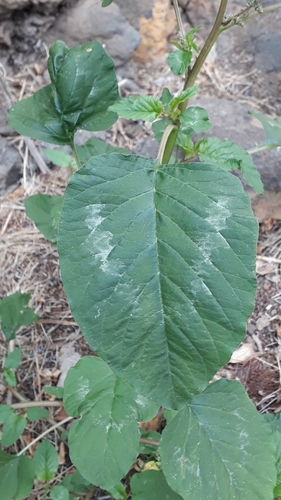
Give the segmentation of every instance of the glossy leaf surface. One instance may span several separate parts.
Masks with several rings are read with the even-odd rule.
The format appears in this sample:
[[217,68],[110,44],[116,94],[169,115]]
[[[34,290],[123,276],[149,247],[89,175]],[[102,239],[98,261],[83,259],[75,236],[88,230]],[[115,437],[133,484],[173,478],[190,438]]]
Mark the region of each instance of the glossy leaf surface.
[[68,440],[72,462],[83,476],[92,483],[105,489],[114,487],[128,471],[138,455],[139,438],[138,423],[138,408],[134,390],[127,384],[116,377],[105,362],[101,359],[96,357],[84,357],[69,371],[64,385],[65,393],[64,400],[66,412],[71,416],[80,417],[71,427]]
[[27,307],[30,298],[30,294],[22,294],[17,292],[13,294],[4,298],[0,302],[0,308],[1,328],[5,336],[7,341],[14,339],[17,331],[21,326],[25,326],[37,321],[38,321],[39,317],[30,307]]
[[109,106],[119,99],[118,88],[113,61],[105,52],[102,46],[96,41],[86,43],[70,49],[61,41],[57,41],[51,48],[48,63],[48,67],[52,83],[37,92],[33,96],[19,102],[12,107],[9,114],[9,123],[20,134],[56,144],[65,144],[71,145],[75,131],[79,129],[94,131],[107,129],[117,120],[117,114],[107,110]]
[[210,384],[204,392],[197,396],[176,415],[167,426],[163,433],[159,451],[162,459],[163,471],[169,485],[186,500],[194,499],[223,500],[229,499],[234,500],[253,498],[260,500],[271,498],[276,478],[276,472],[273,459],[275,448],[270,430],[249,399],[242,385],[238,382],[221,379],[220,381]]
[[156,161],[147,158],[112,154],[93,158],[72,177],[66,191],[60,229],[59,250],[64,285],[73,314],[92,348],[108,362],[115,374],[128,380],[138,392],[166,407],[179,408],[191,397],[203,390],[216,371],[228,361],[234,349],[245,336],[246,321],[252,310],[255,293],[255,259],[257,223],[252,213],[249,199],[237,178],[211,165],[195,163],[159,166]]
[[250,155],[241,147],[230,141],[222,141],[216,138],[204,138],[199,143],[199,149],[198,154],[202,162],[209,162],[215,165],[217,165],[226,170],[237,169],[241,171],[242,176],[246,181],[257,193],[262,194],[263,192],[263,185],[260,178],[260,175],[255,166]]

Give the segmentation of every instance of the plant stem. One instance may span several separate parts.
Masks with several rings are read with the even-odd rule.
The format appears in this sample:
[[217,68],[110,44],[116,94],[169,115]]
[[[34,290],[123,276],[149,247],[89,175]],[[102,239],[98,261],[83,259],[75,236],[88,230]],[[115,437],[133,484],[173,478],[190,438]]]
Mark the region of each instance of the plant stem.
[[[193,86],[202,67],[207,57],[218,37],[221,32],[221,27],[222,23],[225,13],[228,1],[229,0],[221,0],[220,6],[218,11],[217,16],[211,31],[207,39],[196,60],[196,61],[187,78],[184,86],[184,90],[189,87]],[[180,104],[179,108],[180,109],[185,109],[186,105],[183,108]],[[182,104],[186,103],[181,103]]]
[[185,35],[185,34],[181,17],[178,2],[178,0],[173,0],[173,5],[175,13],[178,26],[180,37],[180,38],[184,39]]
[[74,144],[73,139],[71,139],[71,143],[70,146],[72,150],[73,155],[77,165],[78,169],[80,169],[82,165],[81,164],[80,160],[77,154],[76,149]]
[[257,13],[259,12],[254,12],[248,16],[246,20],[256,17],[260,15],[266,14],[278,9],[281,8],[281,3],[279,3],[277,4],[271,5],[267,7],[263,7],[263,11],[262,14]]
[[62,401],[29,401],[31,402],[26,402],[11,404],[10,407],[14,409],[19,409],[35,407],[62,407],[64,406]]
[[153,445],[154,446],[159,446],[160,442],[156,441],[157,440],[152,440],[148,438],[140,438],[140,443]]
[[[256,11],[249,15],[243,19],[242,18],[243,23],[251,19],[261,15],[269,13],[281,8],[281,3],[279,3],[277,4],[268,6],[263,8],[263,12],[261,13],[260,13]],[[227,29],[231,28],[236,25],[235,24],[233,20],[231,18],[227,24],[223,25],[220,31],[220,33],[227,30]],[[236,16],[233,17],[236,17],[242,14],[241,13]]]
[[251,155],[268,149],[272,149],[275,148],[280,147],[280,144],[265,144],[267,145],[263,145],[252,148],[247,150],[247,153],[251,154]]
[[40,435],[36,438],[18,453],[17,456],[21,456],[22,455],[31,447],[37,442],[43,438],[43,437],[51,432],[60,426],[61,426],[73,419],[73,417],[68,417],[62,421],[61,422],[54,425],[45,431]]

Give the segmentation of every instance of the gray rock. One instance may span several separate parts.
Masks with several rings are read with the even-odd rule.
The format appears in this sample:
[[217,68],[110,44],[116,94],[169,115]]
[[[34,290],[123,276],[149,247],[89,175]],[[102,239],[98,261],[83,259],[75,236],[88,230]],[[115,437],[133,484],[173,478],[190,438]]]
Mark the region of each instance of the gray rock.
[[16,184],[19,180],[21,176],[21,168],[22,160],[20,155],[16,149],[12,146],[9,146],[6,139],[0,136],[0,195],[3,195],[11,186]]
[[159,147],[159,143],[153,138],[149,137],[142,140],[138,143],[136,147],[134,147],[132,152],[138,155],[155,159],[157,158]]
[[133,53],[138,46],[140,41],[140,35],[127,21],[120,11],[119,7],[114,3],[106,8],[101,8],[101,0],[79,0],[74,7],[67,10],[58,20],[50,31],[47,38],[51,43],[58,39],[62,40],[70,47],[90,41],[94,39],[103,44],[107,52],[114,60],[117,67],[131,59]]
[[146,18],[152,18],[152,11],[153,7],[157,0],[115,0],[115,3],[119,6],[122,13],[131,24],[137,29],[139,29],[139,20],[140,16],[144,16]]
[[263,68],[263,71],[271,72],[274,71],[281,71],[281,33],[279,32],[269,35],[264,35],[260,37],[256,40],[255,45],[256,63],[258,67]]

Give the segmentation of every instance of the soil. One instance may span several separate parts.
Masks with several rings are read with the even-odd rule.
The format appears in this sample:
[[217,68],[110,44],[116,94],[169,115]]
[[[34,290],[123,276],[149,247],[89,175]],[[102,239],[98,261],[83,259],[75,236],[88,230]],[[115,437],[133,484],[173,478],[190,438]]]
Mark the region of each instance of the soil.
[[[22,137],[9,133],[8,142],[16,146],[22,157],[23,175],[17,186],[1,198],[0,223],[0,266],[1,270],[0,299],[16,291],[30,294],[30,305],[41,318],[37,323],[20,329],[15,342],[10,345],[11,349],[19,346],[22,350],[22,361],[17,373],[18,386],[11,392],[0,382],[0,403],[9,404],[21,400],[39,400],[49,398],[43,391],[43,385],[57,385],[61,372],[60,356],[64,346],[71,346],[75,352],[82,356],[92,353],[71,314],[61,281],[57,250],[51,243],[45,240],[24,213],[24,199],[34,193],[63,194],[70,172],[48,165],[49,173],[41,173]],[[248,322],[246,335],[243,344],[249,350],[241,356],[240,362],[232,362],[220,370],[215,378],[224,377],[241,380],[253,402],[261,413],[281,411],[280,370],[281,348],[281,221],[269,219],[261,225],[257,253],[257,293],[254,311]],[[270,87],[261,83],[260,75],[254,67],[246,53],[240,53],[236,61],[226,66],[222,61],[217,65],[210,59],[207,63],[200,78],[200,96],[214,95],[242,102],[251,102],[258,111],[270,113],[280,101],[279,75]],[[40,50],[36,57],[18,51],[15,43],[15,48],[5,52],[0,65],[0,103],[6,109],[20,98],[27,97],[47,83],[46,68],[46,53]],[[171,92],[179,91],[179,81],[170,73],[164,60],[154,64],[135,64],[135,82],[124,79],[120,83],[120,91],[123,97],[141,92],[160,96],[163,85],[168,86]],[[112,144],[134,150],[141,141],[148,142],[152,135],[150,125],[119,119],[112,129],[100,135]],[[37,427],[30,425],[11,452],[19,451],[29,440],[45,429],[46,422]],[[66,453],[61,460],[59,479],[73,470]],[[50,408],[50,420],[57,422],[66,417],[59,410]],[[91,498],[96,499],[109,498],[106,493],[96,489]],[[50,435],[54,444],[59,447],[61,433],[56,431]],[[31,498],[39,499],[44,492],[37,484]],[[0,341],[0,358],[4,358],[6,351],[5,343]],[[40,154],[42,145],[35,143]]]

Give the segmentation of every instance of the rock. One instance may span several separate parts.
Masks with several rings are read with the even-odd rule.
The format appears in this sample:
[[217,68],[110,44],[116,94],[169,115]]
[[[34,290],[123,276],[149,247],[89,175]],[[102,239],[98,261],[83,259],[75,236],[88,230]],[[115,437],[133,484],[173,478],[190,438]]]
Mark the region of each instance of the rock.
[[122,13],[131,24],[138,30],[140,26],[140,17],[142,16],[148,19],[152,17],[152,10],[157,0],[115,0],[115,3],[119,6]]
[[17,150],[13,147],[8,145],[7,140],[0,136],[0,196],[4,195],[7,190],[18,182],[21,176],[21,168],[22,160],[20,155]]
[[106,51],[114,60],[117,67],[131,59],[133,53],[138,46],[140,41],[140,34],[127,21],[120,11],[119,7],[114,3],[106,8],[101,8],[101,0],[79,0],[74,7],[67,10],[58,20],[50,31],[48,37],[48,41],[52,43],[57,39],[61,39],[70,47],[95,39],[104,45]]
[[132,152],[138,155],[147,157],[155,159],[157,158],[159,148],[159,144],[155,139],[151,137],[147,137],[139,142],[133,149]]
[[[203,136],[216,137],[222,140],[229,140],[246,149],[254,147],[264,142],[264,133],[260,122],[247,113],[250,111],[249,106],[233,101],[211,97],[204,98],[192,101],[190,105],[200,106],[204,108],[208,111],[210,120],[213,125],[212,129]],[[254,212],[260,222],[270,218],[281,219],[281,148],[276,148],[257,153],[253,155],[253,161],[261,175],[262,182],[264,183],[265,193],[263,197],[256,194],[246,186],[245,189],[250,195]]]
[[255,48],[254,52],[256,55],[256,65],[261,68],[263,68],[263,71],[269,72],[274,71],[281,71],[281,36],[280,32],[269,35],[264,35],[258,38],[255,43]]

